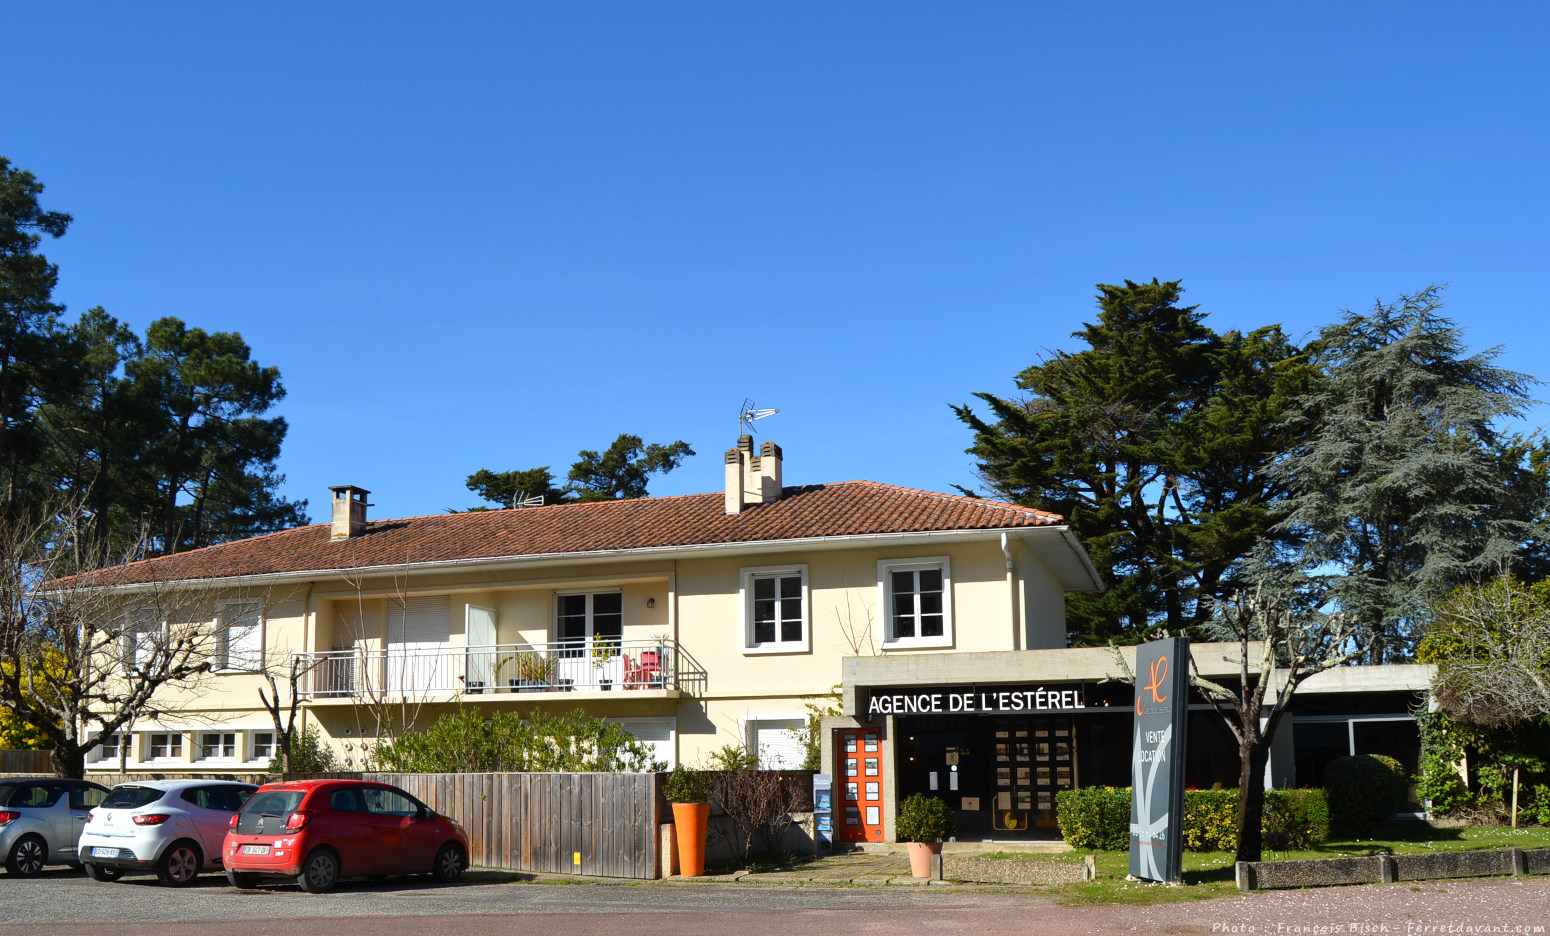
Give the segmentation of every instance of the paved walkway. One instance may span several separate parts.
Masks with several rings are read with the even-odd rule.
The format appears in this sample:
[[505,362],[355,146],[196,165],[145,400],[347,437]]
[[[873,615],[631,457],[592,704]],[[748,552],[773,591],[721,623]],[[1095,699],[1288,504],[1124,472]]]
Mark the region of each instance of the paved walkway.
[[912,877],[907,854],[852,852],[822,858],[788,869],[768,871],[754,871],[740,870],[726,875],[708,875],[696,878],[673,877],[666,880],[671,882],[694,883],[722,883],[775,884],[787,886],[799,886],[807,884],[844,884],[869,886],[893,884],[918,884],[922,882]]

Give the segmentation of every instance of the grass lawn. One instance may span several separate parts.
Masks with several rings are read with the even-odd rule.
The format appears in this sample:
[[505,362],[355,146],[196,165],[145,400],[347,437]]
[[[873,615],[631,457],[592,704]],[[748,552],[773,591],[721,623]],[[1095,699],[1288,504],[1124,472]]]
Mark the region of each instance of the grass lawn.
[[[1184,886],[1169,887],[1124,881],[1129,871],[1129,851],[1096,851],[1097,880],[1088,884],[1069,885],[1056,889],[1062,904],[1091,904],[1108,903],[1147,904],[1208,899],[1236,893],[1233,855],[1228,852],[1183,852]],[[1421,823],[1395,823],[1380,829],[1376,838],[1333,841],[1303,851],[1265,851],[1264,860],[1285,860],[1492,849],[1515,847],[1529,849],[1550,847],[1550,828],[1496,828],[1440,829]],[[984,856],[1007,860],[1048,861],[1080,860],[1080,849],[1076,857],[1069,853],[1055,855],[1000,853]]]

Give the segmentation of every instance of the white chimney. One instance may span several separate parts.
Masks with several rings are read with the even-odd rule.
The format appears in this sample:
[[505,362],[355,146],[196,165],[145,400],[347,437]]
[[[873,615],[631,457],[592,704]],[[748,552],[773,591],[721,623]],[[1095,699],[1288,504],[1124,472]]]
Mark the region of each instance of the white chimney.
[[765,441],[761,446],[758,460],[760,489],[762,502],[769,503],[781,499],[783,486],[782,469],[783,454],[781,448],[772,441]]
[[725,451],[725,514],[730,515],[740,514],[743,506],[743,461],[741,452],[737,447]]
[[367,503],[366,498],[370,492],[358,487],[346,485],[330,487],[332,494],[331,542],[345,540],[358,535],[365,531],[367,522]]
[[777,501],[781,497],[783,480],[782,451],[778,445],[768,441],[762,444],[759,455],[753,454],[753,441],[750,435],[739,436],[737,447],[725,451],[725,508],[728,515],[739,514],[745,506]]

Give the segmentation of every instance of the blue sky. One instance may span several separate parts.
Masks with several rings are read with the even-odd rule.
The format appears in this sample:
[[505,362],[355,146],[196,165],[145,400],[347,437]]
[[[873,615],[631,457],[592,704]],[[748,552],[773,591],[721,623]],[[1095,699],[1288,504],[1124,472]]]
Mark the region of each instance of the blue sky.
[[[887,3],[220,4],[8,4],[0,36],[0,152],[46,182],[45,204],[76,216],[69,235],[46,246],[72,314],[98,304],[138,327],[164,315],[245,335],[260,362],[280,367],[287,390],[286,495],[311,498],[317,519],[331,483],[371,488],[377,517],[422,514],[478,502],[462,483],[470,471],[552,464],[561,475],[581,447],[602,448],[621,431],[691,443],[700,455],[651,486],[660,495],[717,489],[743,397],[783,410],[760,428],[785,448],[788,484],[865,478],[936,490],[972,483],[967,434],[947,408],[978,390],[1011,393],[1013,375],[1093,317],[1095,282],[1178,277],[1218,329],[1280,323],[1300,337],[1345,309],[1442,281],[1472,347],[1503,346],[1504,365],[1550,378],[1541,285],[1550,255],[1549,5],[1523,3],[933,4]],[[1550,421],[1540,405],[1524,428]]]

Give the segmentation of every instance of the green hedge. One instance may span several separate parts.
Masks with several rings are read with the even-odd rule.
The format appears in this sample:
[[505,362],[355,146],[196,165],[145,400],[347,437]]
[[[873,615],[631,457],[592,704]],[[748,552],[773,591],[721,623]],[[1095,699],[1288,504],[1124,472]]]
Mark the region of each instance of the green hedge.
[[[1073,847],[1121,851],[1129,848],[1130,788],[1090,787],[1058,792],[1056,799],[1057,818],[1064,840]],[[1329,839],[1329,815],[1326,792],[1320,789],[1266,790],[1262,830],[1268,848],[1305,848]],[[1183,831],[1186,848],[1193,851],[1231,851],[1236,847],[1237,790],[1186,790]]]
[[1057,792],[1056,798],[1056,815],[1064,840],[1073,847],[1108,850],[1124,850],[1129,848],[1129,827],[1131,811],[1130,788],[1102,787],[1087,787]]
[[1324,769],[1324,782],[1332,801],[1341,805],[1332,818],[1336,826],[1349,834],[1368,835],[1404,806],[1408,790],[1408,778],[1401,764],[1390,756],[1368,754],[1343,757],[1331,761]]

